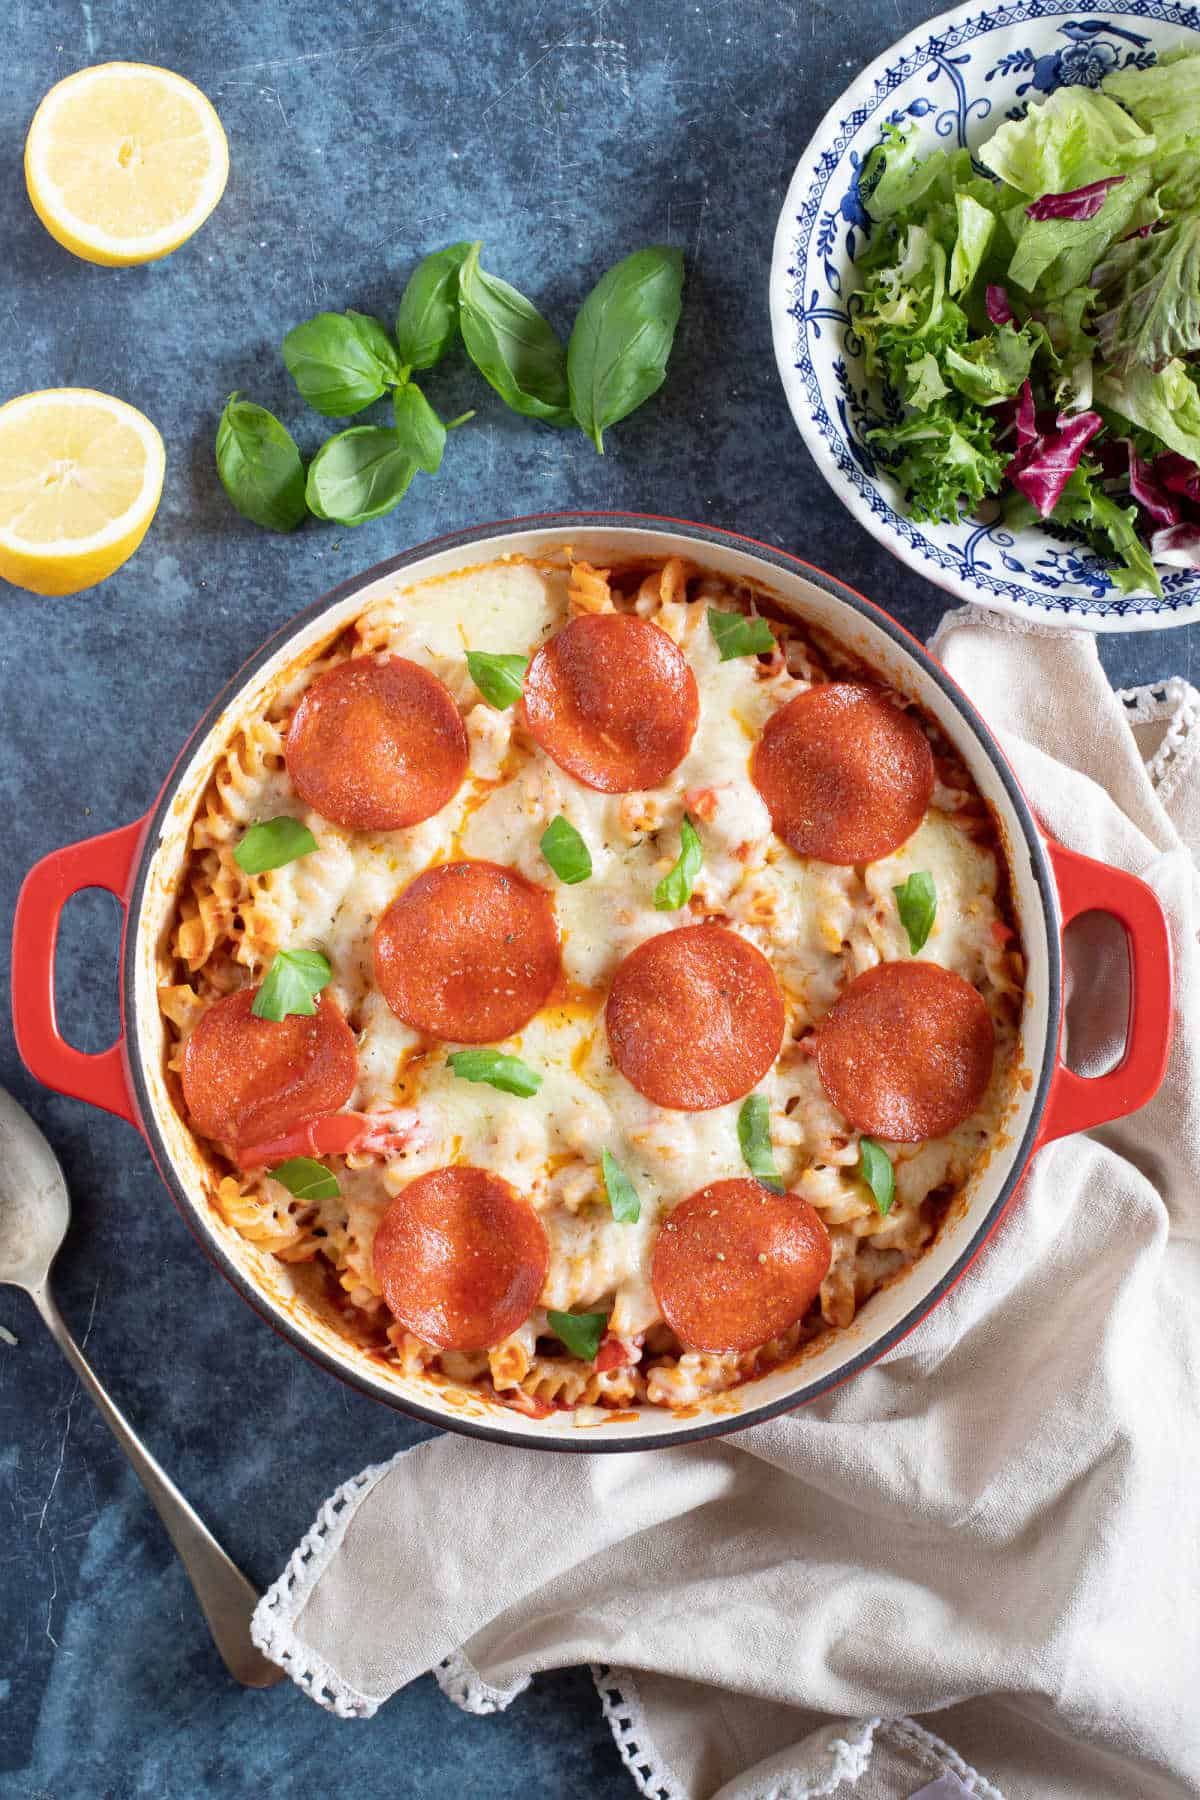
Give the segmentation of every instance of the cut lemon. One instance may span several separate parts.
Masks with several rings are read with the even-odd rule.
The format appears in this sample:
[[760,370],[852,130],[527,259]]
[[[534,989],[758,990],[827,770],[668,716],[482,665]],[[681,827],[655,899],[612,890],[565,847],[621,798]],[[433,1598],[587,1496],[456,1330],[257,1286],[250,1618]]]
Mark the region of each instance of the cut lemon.
[[197,230],[221,198],[228,174],[228,146],[218,115],[204,94],[185,78],[163,68],[137,63],[108,63],[85,69],[55,84],[38,106],[25,143],[25,173],[30,202],[51,235],[68,250],[91,262],[112,266],[136,264],[159,258],[177,248]]
[[0,407],[0,578],[46,596],[72,594],[107,578],[129,558],[140,543],[157,509],[165,468],[165,452],[159,432],[143,414],[119,399],[88,389],[63,388],[26,394]]

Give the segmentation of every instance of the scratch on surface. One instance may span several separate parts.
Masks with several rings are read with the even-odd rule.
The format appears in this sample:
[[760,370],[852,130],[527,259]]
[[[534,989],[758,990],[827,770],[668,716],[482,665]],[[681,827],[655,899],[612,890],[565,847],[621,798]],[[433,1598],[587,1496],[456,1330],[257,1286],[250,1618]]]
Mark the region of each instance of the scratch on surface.
[[59,1645],[51,1629],[53,1604],[58,1592],[57,1571],[54,1550],[52,1546],[50,1554],[51,1575],[54,1584],[48,1599],[45,1629],[45,1635],[57,1651]]
[[549,46],[544,52],[525,68],[519,76],[491,100],[482,110],[480,116],[485,117],[510,94],[530,77],[538,67],[557,51],[572,44],[572,34],[569,32]]
[[67,1444],[73,1421],[73,1409],[80,1390],[76,1380],[65,1404],[65,1419],[59,1445],[57,1462],[49,1489],[43,1501],[36,1534],[40,1537],[44,1528],[49,1508],[63,1471]]

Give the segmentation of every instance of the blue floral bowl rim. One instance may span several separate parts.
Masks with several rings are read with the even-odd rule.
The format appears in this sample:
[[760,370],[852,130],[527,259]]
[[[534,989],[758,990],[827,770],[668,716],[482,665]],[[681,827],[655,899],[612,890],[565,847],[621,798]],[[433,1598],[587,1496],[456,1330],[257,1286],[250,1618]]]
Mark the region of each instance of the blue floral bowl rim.
[[[900,562],[927,581],[962,600],[1047,630],[1084,630],[1109,633],[1160,629],[1200,621],[1200,574],[1193,598],[1164,604],[1147,595],[1135,609],[1081,611],[1064,598],[1054,599],[1031,590],[1019,601],[993,594],[922,553],[888,517],[881,517],[838,466],[836,456],[812,420],[795,359],[797,325],[791,311],[798,213],[819,171],[826,144],[893,66],[934,39],[990,12],[1004,15],[1005,29],[1026,21],[1035,28],[1067,14],[1134,17],[1160,27],[1200,32],[1200,7],[1146,0],[1080,0],[1062,12],[1047,12],[1039,0],[1001,0],[993,7],[967,0],[915,27],[857,72],[823,115],[795,165],[776,224],[769,279],[769,308],[776,365],[793,419],[821,474],[847,510]],[[844,149],[830,170],[828,179],[847,161]],[[909,536],[921,539],[920,528],[906,521]],[[875,487],[889,514],[894,510]]]

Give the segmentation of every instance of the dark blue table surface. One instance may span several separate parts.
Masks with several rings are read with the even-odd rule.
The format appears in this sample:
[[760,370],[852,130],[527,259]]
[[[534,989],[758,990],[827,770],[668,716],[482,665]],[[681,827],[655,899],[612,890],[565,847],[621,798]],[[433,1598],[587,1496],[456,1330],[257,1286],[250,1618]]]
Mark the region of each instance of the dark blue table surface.
[[[0,204],[0,397],[64,383],[99,387],[141,406],[163,431],[169,459],[161,508],[144,546],[124,571],[92,594],[54,602],[4,588],[0,634],[0,916],[8,926],[20,877],[43,853],[143,812],[208,698],[268,632],[335,582],[401,548],[479,520],[555,508],[630,507],[730,525],[831,568],[927,636],[946,601],[891,560],[833,499],[794,430],[774,371],[765,301],[772,232],[785,187],[806,137],[855,70],[934,10],[916,0],[864,8],[822,0],[449,1],[326,5],[29,1],[6,12]],[[422,1679],[368,1725],[335,1722],[289,1686],[244,1694],[225,1677],[170,1547],[126,1464],[22,1297],[2,1292],[0,1319],[20,1340],[0,1354],[0,1794],[45,1799],[382,1793],[425,1800],[631,1793],[583,1670],[542,1679],[503,1717],[469,1719]],[[290,539],[263,534],[234,515],[215,479],[210,445],[222,401],[235,386],[283,413],[311,451],[322,427],[291,390],[276,349],[287,328],[317,310],[351,305],[390,316],[412,261],[439,243],[481,236],[490,266],[530,292],[560,328],[602,268],[644,242],[676,242],[688,258],[686,307],[666,388],[596,456],[585,441],[513,418],[457,358],[427,383],[444,416],[478,404],[481,416],[453,438],[440,478],[419,477],[399,511],[356,532],[312,525]],[[130,1127],[34,1085],[4,1031],[0,1078],[35,1115],[64,1159],[76,1216],[56,1273],[62,1307],[115,1396],[253,1578],[271,1581],[330,1489],[424,1433],[308,1365],[254,1318],[198,1252]],[[199,82],[220,109],[233,157],[227,196],[199,237],[164,263],[115,272],[77,262],[49,239],[29,207],[19,173],[22,138],[39,97],[63,74],[110,57],[157,61]],[[69,908],[58,969],[61,1016],[82,1048],[99,1049],[115,1035],[115,903],[93,893]],[[1200,628],[1106,639],[1104,662],[1120,686],[1186,671]]]

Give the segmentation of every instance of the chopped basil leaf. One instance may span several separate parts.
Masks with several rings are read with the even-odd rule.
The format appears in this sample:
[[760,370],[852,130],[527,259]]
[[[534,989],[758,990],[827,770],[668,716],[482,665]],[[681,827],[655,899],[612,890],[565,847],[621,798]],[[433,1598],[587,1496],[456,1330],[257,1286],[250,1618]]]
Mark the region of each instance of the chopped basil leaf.
[[273,1179],[280,1182],[296,1198],[304,1200],[316,1200],[339,1197],[340,1191],[335,1175],[321,1163],[308,1157],[297,1157],[288,1160],[269,1172]]
[[419,468],[431,474],[437,473],[440,468],[446,440],[446,427],[419,387],[409,380],[393,390],[393,413],[398,443],[403,453]]
[[620,1224],[638,1222],[640,1215],[640,1201],[635,1187],[608,1150],[604,1149],[602,1155],[602,1171],[605,1188],[613,1219]]
[[778,1192],[784,1192],[774,1157],[770,1129],[769,1102],[763,1093],[750,1093],[739,1110],[737,1126],[739,1145],[745,1162],[751,1173],[766,1185]]
[[511,706],[520,698],[524,676],[528,665],[528,659],[518,655],[468,651],[466,657],[468,669],[472,679],[489,704],[501,710]]
[[520,1059],[489,1048],[456,1051],[448,1057],[448,1064],[457,1077],[473,1082],[489,1084],[502,1091],[521,1097],[528,1097],[538,1092],[543,1078]]
[[575,1314],[550,1310],[546,1314],[549,1327],[560,1339],[571,1354],[587,1362],[594,1361],[607,1328],[608,1315],[604,1313]]
[[727,613],[710,607],[707,614],[710,632],[719,649],[721,662],[752,655],[773,652],[776,641],[766,620],[737,613]]
[[252,1010],[255,1017],[277,1022],[292,1014],[311,1017],[317,1010],[315,997],[331,980],[332,970],[328,959],[318,951],[279,951],[274,959],[254,999]]
[[285,865],[318,850],[317,840],[309,828],[293,817],[281,816],[270,820],[255,823],[244,834],[234,852],[234,861],[247,874],[259,874]]
[[683,257],[675,247],[652,246],[629,255],[604,274],[580,307],[567,348],[567,371],[571,406],[576,422],[603,455],[603,431],[631,413],[662,386],[681,308]]
[[936,915],[937,902],[935,886],[932,875],[926,871],[917,871],[910,874],[904,884],[893,887],[899,914],[908,936],[911,954],[915,955],[923,948],[930,934]]
[[396,342],[401,359],[414,370],[424,370],[442,360],[458,335],[458,270],[471,245],[464,241],[427,255],[412,273],[402,295],[395,325]]
[[280,532],[293,531],[307,515],[304,469],[298,447],[288,430],[266,409],[240,397],[236,391],[230,395],[220,419],[215,444],[217,473],[231,502],[243,516],[266,528]]
[[882,1215],[886,1215],[892,1206],[895,1192],[895,1179],[893,1166],[886,1152],[874,1139],[865,1136],[860,1139],[860,1158],[858,1172],[867,1183],[873,1194],[877,1210]]
[[653,899],[656,910],[678,910],[685,905],[690,897],[703,860],[701,841],[689,816],[685,814],[681,826],[681,852],[670,872],[655,886]]
[[587,879],[593,872],[592,860],[587,844],[579,832],[561,813],[547,827],[540,840],[540,848],[547,863],[564,884],[574,885]]

